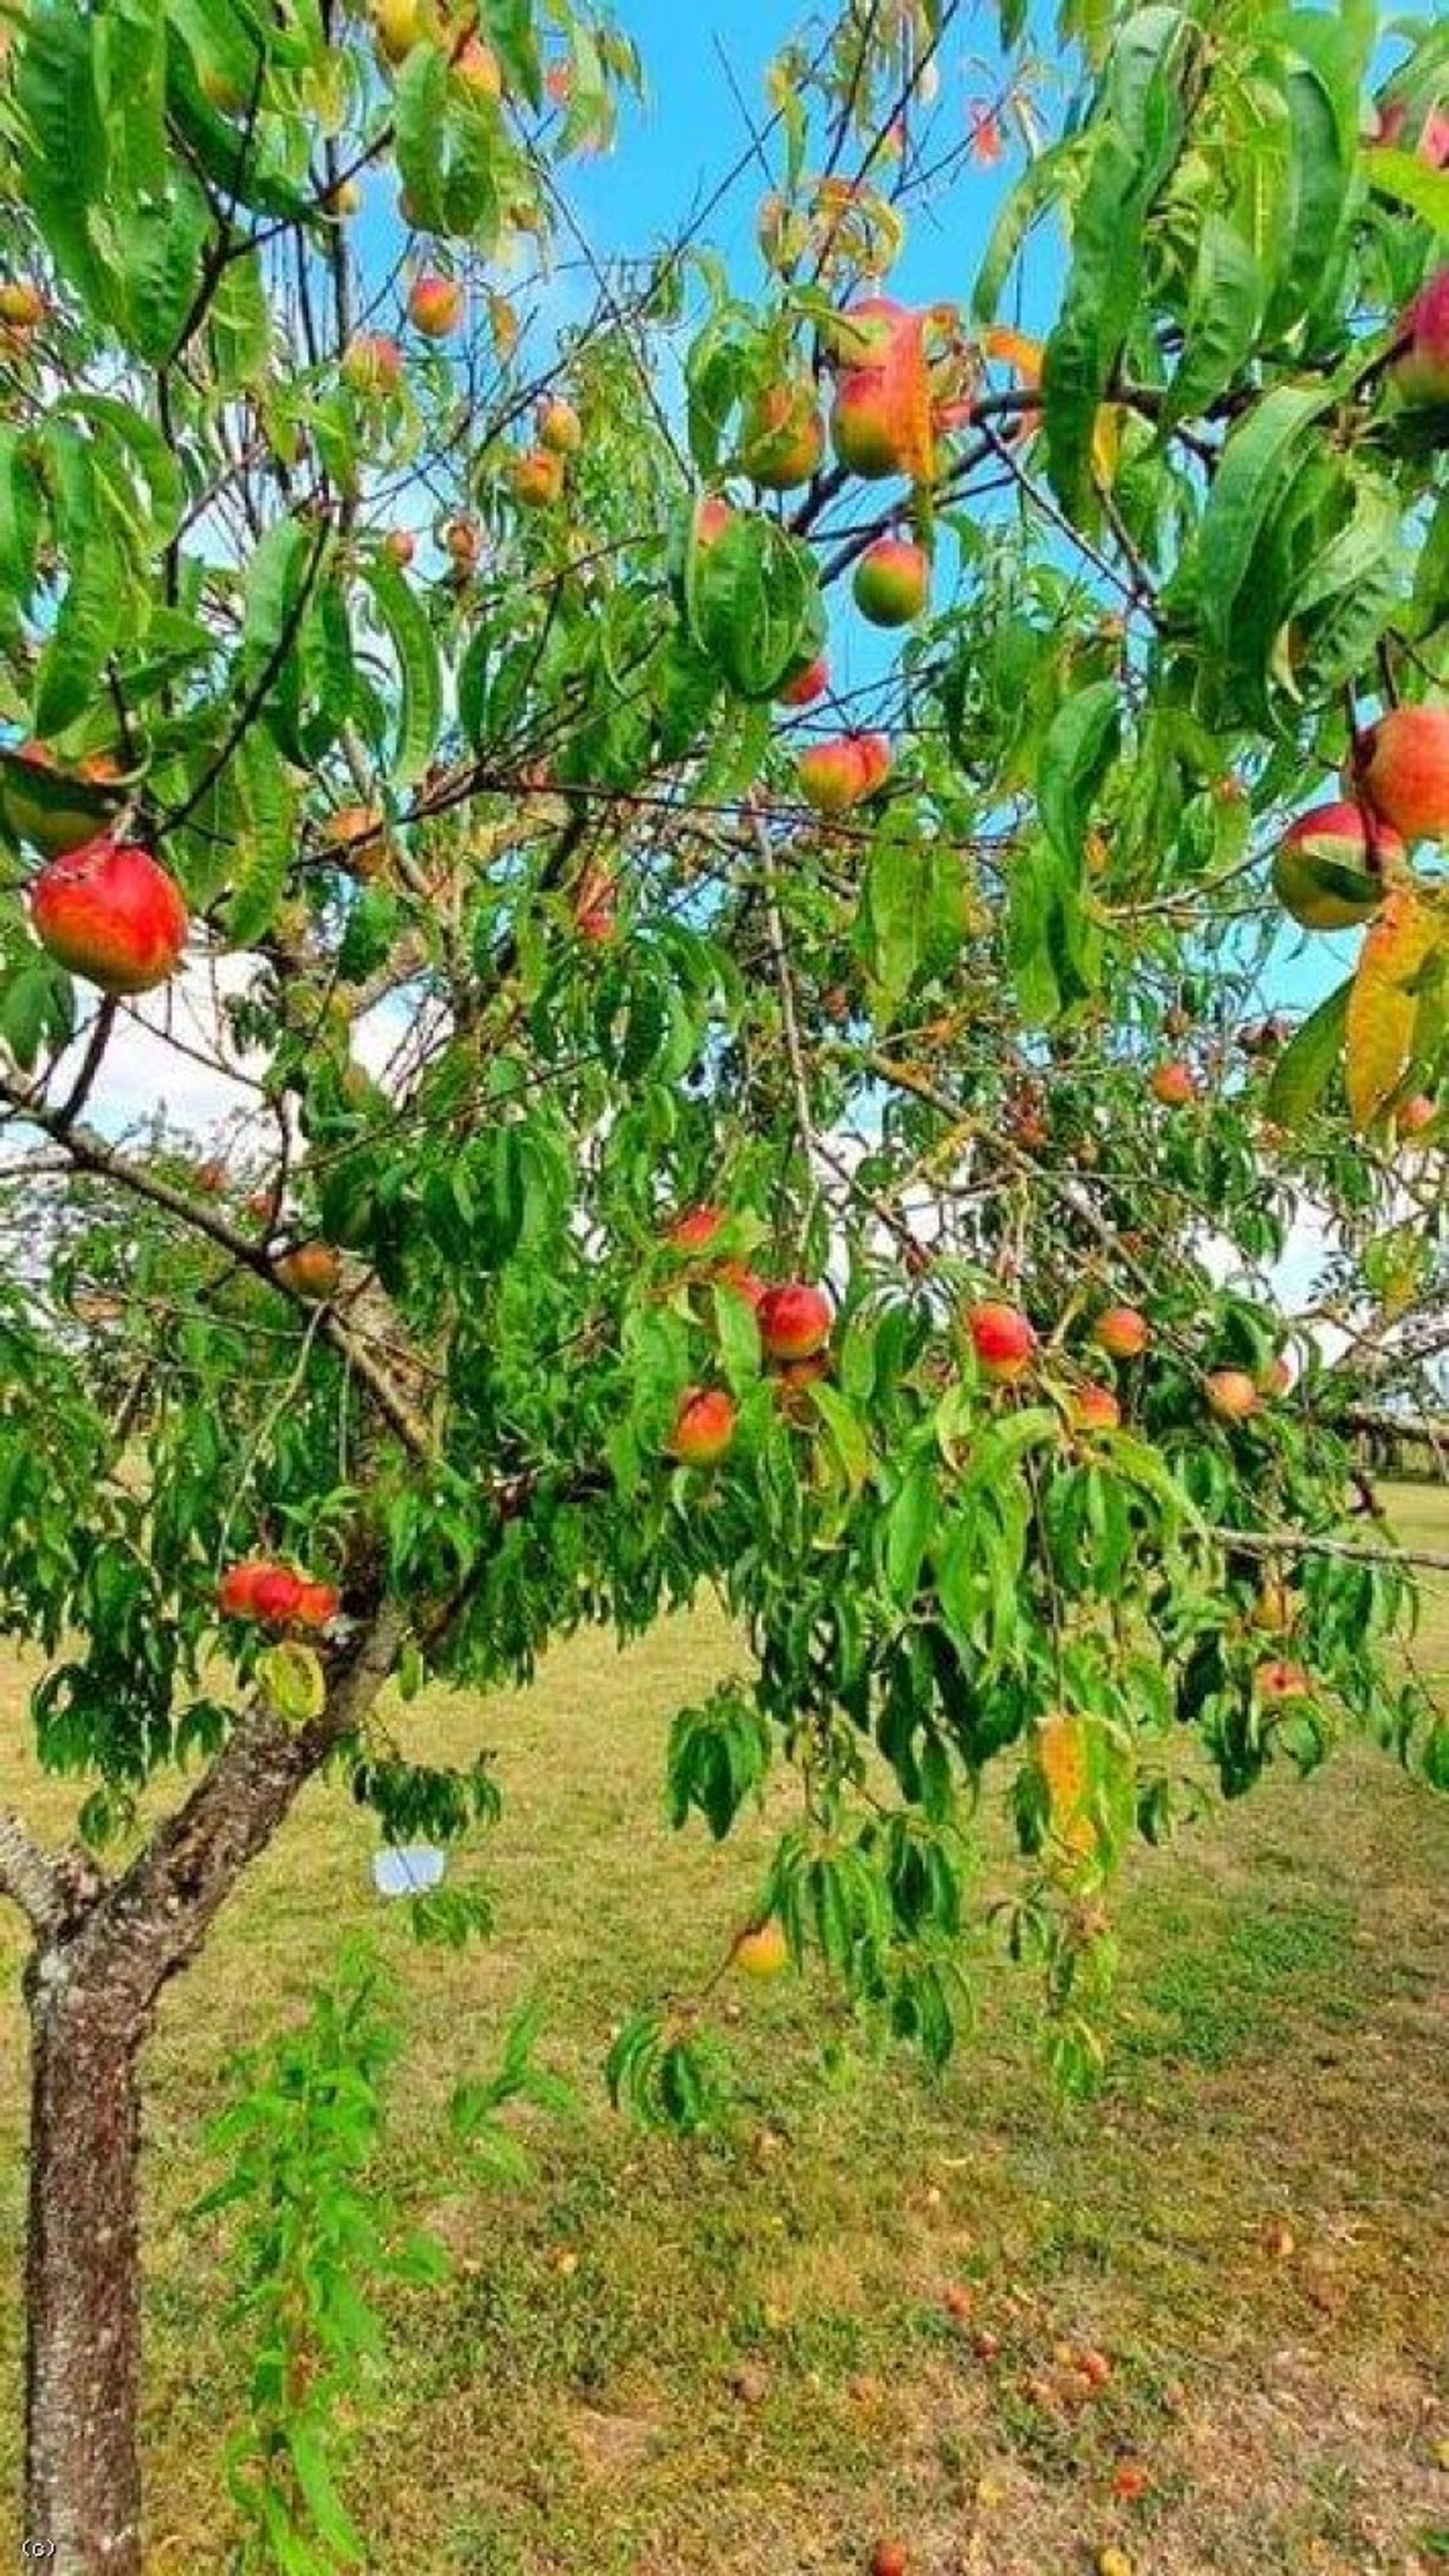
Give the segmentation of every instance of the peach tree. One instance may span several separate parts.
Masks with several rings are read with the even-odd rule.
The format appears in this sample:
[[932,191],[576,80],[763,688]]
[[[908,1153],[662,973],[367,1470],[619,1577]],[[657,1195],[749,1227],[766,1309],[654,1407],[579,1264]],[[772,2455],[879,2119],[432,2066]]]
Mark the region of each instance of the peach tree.
[[[0,91],[7,226],[0,300],[0,1095],[4,1101],[0,1606],[30,1675],[34,1753],[78,1792],[69,1848],[0,1810],[0,1888],[27,1921],[32,2090],[25,2531],[68,2576],[139,2571],[138,2076],[155,2007],[314,1774],[347,1781],[389,1839],[466,1844],[507,1787],[459,1728],[451,1769],[410,1759],[405,1702],[422,1686],[523,1682],[550,1641],[589,1622],[629,1636],[713,1586],[739,1620],[741,1669],[661,1747],[672,1814],[722,1837],[775,1764],[799,1783],[755,1922],[719,1934],[748,1967],[818,1956],[864,2011],[941,2060],[970,2008],[961,1963],[980,1803],[1009,1804],[1022,1859],[1001,1942],[1039,1962],[1059,2070],[1088,2075],[1113,1956],[1109,1885],[1127,1847],[1364,1727],[1443,1786],[1447,1734],[1387,1646],[1412,1616],[1412,1561],[1377,1521],[1363,1441],[1441,1435],[1445,898],[1433,847],[1449,830],[1449,216],[1443,31],[1387,59],[1372,9],[1065,5],[1048,64],[1022,6],[1002,0],[995,93],[962,109],[967,13],[951,0],[856,0],[781,48],[719,204],[773,176],[738,274],[699,227],[643,259],[591,239],[576,164],[630,139],[640,68],[625,25],[579,1],[13,0]],[[716,2057],[696,1998],[638,1998],[608,2073],[642,2115],[690,2126],[714,2109]],[[198,1136],[148,1108],[202,1084],[222,1104]],[[467,1896],[428,1899],[421,1929],[466,1930]],[[983,170],[1003,161],[993,222],[971,238]]]

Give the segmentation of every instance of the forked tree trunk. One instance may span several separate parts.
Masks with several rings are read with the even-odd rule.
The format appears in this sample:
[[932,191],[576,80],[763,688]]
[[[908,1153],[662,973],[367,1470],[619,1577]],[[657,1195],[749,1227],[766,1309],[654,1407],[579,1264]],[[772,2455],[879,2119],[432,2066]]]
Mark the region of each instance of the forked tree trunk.
[[29,2332],[26,2392],[27,2464],[23,2539],[55,2576],[141,2576],[140,2477],[137,2437],[140,2342],[137,2059],[139,2035],[103,1993],[67,1993],[63,1963],[53,1951],[38,1956],[29,1980],[32,2057],[27,2294]]

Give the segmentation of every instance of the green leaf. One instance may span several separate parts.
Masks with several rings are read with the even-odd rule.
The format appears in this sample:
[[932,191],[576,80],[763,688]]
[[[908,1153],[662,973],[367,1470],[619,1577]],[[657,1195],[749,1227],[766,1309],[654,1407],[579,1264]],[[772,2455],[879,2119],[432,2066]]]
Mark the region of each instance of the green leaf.
[[101,687],[105,666],[125,630],[130,598],[116,546],[97,529],[90,532],[72,560],[70,581],[55,618],[53,630],[41,656],[35,685],[34,726],[43,739],[61,732],[89,709]]
[[64,0],[54,0],[29,15],[16,75],[16,99],[27,141],[20,160],[23,187],[60,274],[100,322],[112,318],[114,297],[107,271],[94,246],[93,217],[105,207],[110,155],[94,70],[93,50],[99,39],[99,22]]
[[1252,353],[1262,310],[1265,283],[1252,249],[1232,223],[1212,210],[1204,216],[1185,324],[1183,349],[1163,406],[1164,427],[1203,413],[1234,383]]
[[410,49],[397,75],[393,97],[396,160],[400,185],[407,197],[412,225],[417,229],[444,234],[448,228],[443,149],[447,127],[450,86],[446,53],[440,45],[419,43]]
[[1277,1060],[1265,1096],[1264,1109],[1270,1120],[1290,1130],[1301,1126],[1317,1105],[1341,1058],[1353,981],[1350,976],[1306,1018]]
[[792,667],[814,655],[823,629],[818,572],[811,550],[761,514],[737,512],[721,533],[702,546],[692,530],[687,546],[684,577],[686,606],[691,632],[700,647],[742,697],[755,700],[769,699]]
[[1120,730],[1120,694],[1116,681],[1108,680],[1092,684],[1067,699],[1052,722],[1041,750],[1037,776],[1037,798],[1043,825],[1063,856],[1075,864],[1081,860],[1091,803],[1116,752]]
[[1299,462],[1299,453],[1313,425],[1335,397],[1322,386],[1283,385],[1266,395],[1229,439],[1203,515],[1198,548],[1200,614],[1205,632],[1225,656],[1231,651],[1235,606],[1261,536]]
[[1096,420],[1136,313],[1142,285],[1144,223],[1147,200],[1145,174],[1137,153],[1109,123],[1097,133],[1090,177],[1073,224],[1071,265],[1059,318],[1045,345],[1042,375],[1043,411],[1049,479],[1066,512],[1076,522],[1091,522],[1097,515],[1091,469]]
[[1372,190],[1422,216],[1440,235],[1449,235],[1449,171],[1432,168],[1413,153],[1392,145],[1371,147],[1364,152],[1363,162]]
[[913,825],[902,830],[888,825],[877,836],[868,855],[857,943],[888,1007],[899,1003],[919,982],[947,974],[959,957],[963,936],[963,887],[960,855],[947,843],[922,839]]
[[372,557],[363,571],[392,643],[398,666],[399,695],[397,740],[390,769],[397,786],[414,784],[434,755],[443,716],[442,680],[437,646],[424,609],[399,567],[382,557]]

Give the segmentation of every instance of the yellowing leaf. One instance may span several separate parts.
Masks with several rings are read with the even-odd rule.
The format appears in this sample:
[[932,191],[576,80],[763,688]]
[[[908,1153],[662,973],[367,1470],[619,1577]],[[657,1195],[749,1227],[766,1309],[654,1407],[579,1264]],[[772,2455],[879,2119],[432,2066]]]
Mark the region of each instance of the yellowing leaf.
[[285,1723],[298,1728],[322,1716],[326,1701],[325,1677],[319,1657],[311,1647],[288,1640],[267,1650],[259,1659],[256,1674],[273,1711]]
[[1345,1062],[1346,1087],[1352,1120],[1360,1132],[1369,1128],[1384,1110],[1402,1080],[1411,1061],[1419,1006],[1418,984],[1425,965],[1443,941],[1443,924],[1410,886],[1391,890],[1365,937],[1348,1003]]

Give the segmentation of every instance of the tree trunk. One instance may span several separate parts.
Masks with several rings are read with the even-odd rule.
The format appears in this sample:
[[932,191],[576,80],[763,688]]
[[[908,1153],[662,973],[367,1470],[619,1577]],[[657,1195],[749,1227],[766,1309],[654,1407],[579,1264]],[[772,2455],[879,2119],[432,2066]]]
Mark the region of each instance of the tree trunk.
[[24,2538],[55,2576],[141,2576],[140,2475],[137,2442],[140,2340],[137,2057],[140,2035],[129,2013],[95,1990],[68,1991],[64,1952],[38,1953],[29,1980],[32,2062],[27,2289],[29,2332],[26,2392],[27,2458]]

